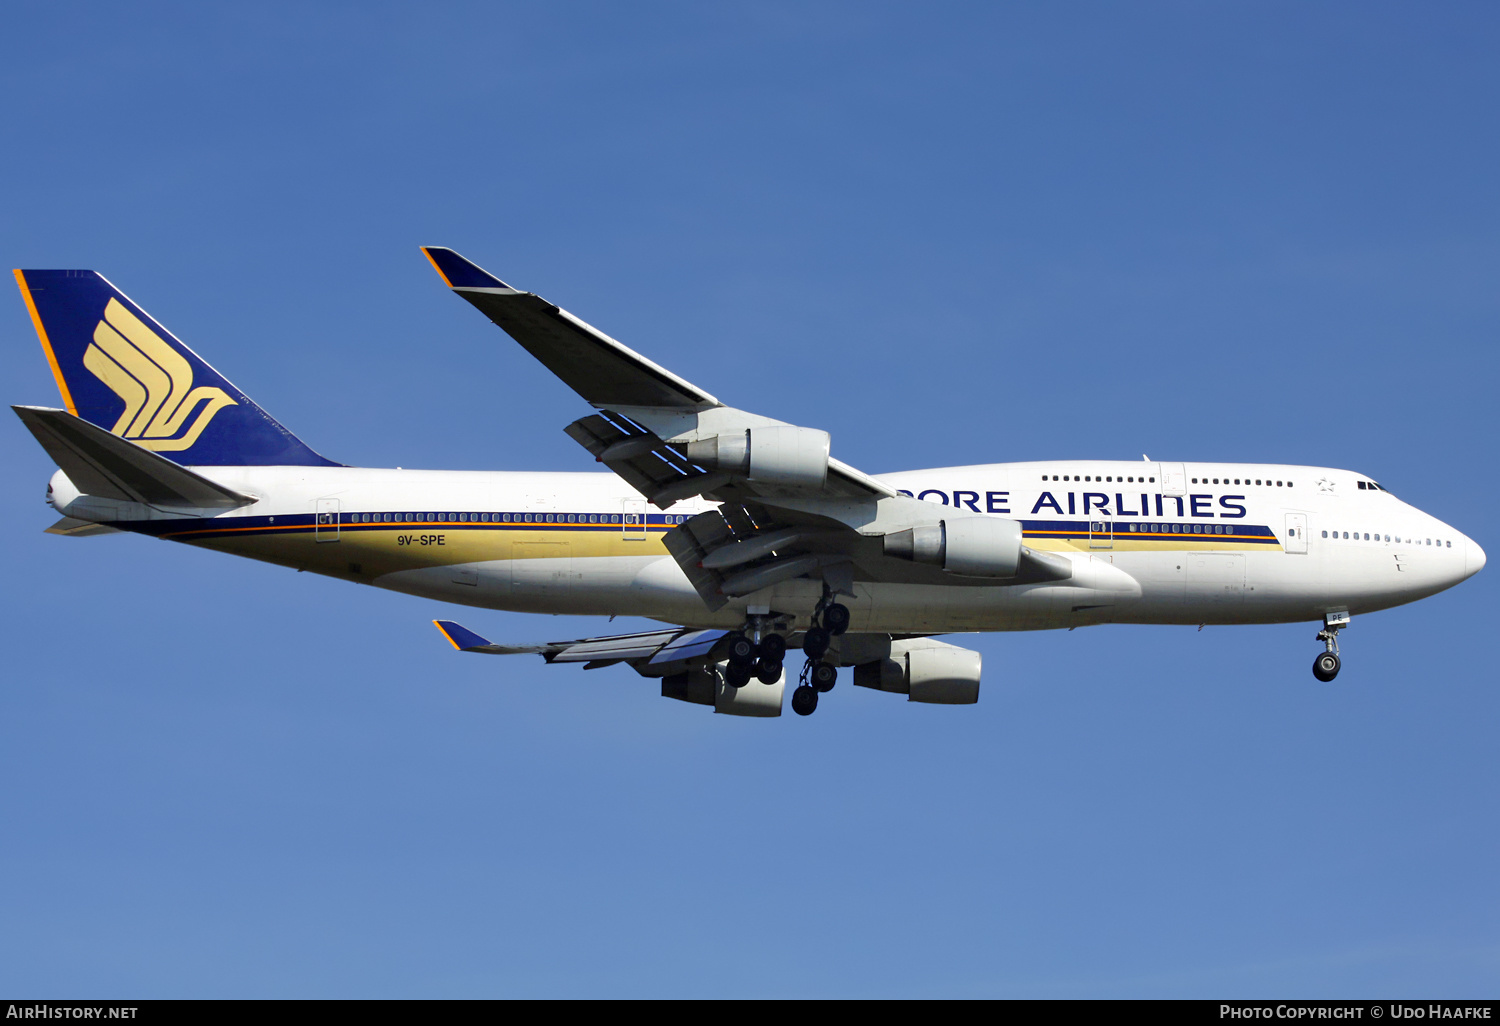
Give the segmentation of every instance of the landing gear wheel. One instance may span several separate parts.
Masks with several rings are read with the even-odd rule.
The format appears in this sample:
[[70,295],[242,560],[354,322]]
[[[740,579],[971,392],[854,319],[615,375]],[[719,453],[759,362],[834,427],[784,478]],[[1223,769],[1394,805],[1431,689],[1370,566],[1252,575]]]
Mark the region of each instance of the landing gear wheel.
[[784,657],[787,648],[785,636],[772,633],[765,636],[760,643],[759,650],[759,657],[762,662],[781,663]]
[[850,623],[851,615],[847,607],[837,602],[828,606],[824,611],[822,618],[822,624],[834,637],[846,633]]
[[764,658],[756,664],[755,677],[763,684],[771,685],[780,680],[783,673],[783,665],[780,661],[768,662]]
[[818,702],[818,692],[810,686],[802,685],[794,690],[791,703],[793,711],[797,714],[803,716],[811,715],[816,709]]
[[756,651],[756,646],[749,638],[741,634],[735,634],[730,636],[727,652],[728,661],[733,665],[742,665],[748,668],[755,661]]
[[820,659],[827,651],[831,642],[829,630],[819,627],[811,627],[806,632],[803,639],[803,651],[808,658],[814,660]]
[[1330,682],[1335,679],[1341,667],[1341,661],[1338,655],[1331,652],[1326,652],[1318,655],[1313,664],[1313,674],[1319,681]]
[[832,690],[837,680],[837,669],[830,664],[819,662],[812,667],[810,677],[812,685],[817,692],[824,693]]
[[749,664],[730,663],[724,673],[726,683],[737,689],[745,686],[751,680],[753,672],[752,668]]

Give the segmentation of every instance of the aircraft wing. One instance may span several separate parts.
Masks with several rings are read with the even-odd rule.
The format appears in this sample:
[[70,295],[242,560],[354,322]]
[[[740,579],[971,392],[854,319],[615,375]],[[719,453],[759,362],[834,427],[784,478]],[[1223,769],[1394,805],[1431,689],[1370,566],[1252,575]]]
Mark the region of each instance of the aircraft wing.
[[728,632],[723,630],[692,630],[676,628],[634,634],[529,645],[497,645],[454,621],[436,620],[432,621],[458,651],[488,654],[539,654],[549,663],[583,663],[585,670],[625,662],[638,668],[649,667],[647,675],[662,676],[675,671],[679,664],[705,662]]
[[[996,517],[958,515],[905,495],[830,456],[830,434],[735,409],[540,297],[514,289],[450,249],[425,246],[423,250],[447,285],[491,319],[599,411],[567,426],[566,433],[660,509],[699,494],[721,505],[670,531],[665,544],[710,609],[797,576],[821,577],[834,593],[851,594],[857,580],[947,584],[963,583],[984,584],[1059,581],[1072,577],[1072,562],[1020,546],[1020,523]],[[986,567],[948,557],[944,548],[951,533],[956,539],[1009,552]],[[966,520],[949,532],[947,521]],[[919,542],[911,532],[927,532]]]
[[453,251],[443,247],[423,247],[423,251],[449,287],[481,311],[587,401],[596,406],[625,405],[663,407],[696,410],[722,405],[716,398],[643,357],[587,323],[534,294],[514,289]]
[[[422,249],[449,288],[485,314],[573,390],[602,412],[569,425],[567,433],[661,509],[683,499],[731,485],[751,495],[796,493],[811,496],[865,497],[895,495],[894,490],[829,456],[827,432],[797,427],[728,407],[711,394],[663,368],[575,316],[536,295],[515,289],[445,246]],[[720,436],[743,436],[746,431],[755,432],[730,452]]]

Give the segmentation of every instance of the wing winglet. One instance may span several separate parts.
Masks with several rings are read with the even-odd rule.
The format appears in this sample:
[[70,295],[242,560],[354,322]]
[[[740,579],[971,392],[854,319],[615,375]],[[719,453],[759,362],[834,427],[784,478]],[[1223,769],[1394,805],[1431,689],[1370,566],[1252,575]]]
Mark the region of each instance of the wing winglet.
[[454,621],[446,620],[433,620],[434,624],[453,646],[457,650],[463,652],[477,652],[487,654],[545,654],[551,646],[543,645],[520,646],[495,644]]
[[484,288],[513,289],[505,283],[448,247],[426,246],[422,250],[449,288]]

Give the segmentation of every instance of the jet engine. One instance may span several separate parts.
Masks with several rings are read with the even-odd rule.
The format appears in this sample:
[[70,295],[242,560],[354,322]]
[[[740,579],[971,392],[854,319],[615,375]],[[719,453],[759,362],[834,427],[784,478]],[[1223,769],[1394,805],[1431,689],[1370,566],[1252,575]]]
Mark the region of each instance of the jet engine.
[[937,566],[950,573],[967,576],[1005,578],[1016,577],[1022,552],[1022,527],[1019,521],[992,517],[959,517],[942,520],[937,525],[921,526],[884,535],[884,555]]
[[751,427],[741,432],[728,433],[688,443],[686,453],[690,461],[707,469],[743,475],[756,482],[821,486],[826,479],[830,447],[830,435],[824,431],[793,426]]
[[933,704],[975,704],[978,699],[982,662],[980,653],[930,639],[892,641],[889,657],[857,665],[854,669],[853,681],[855,685],[890,692],[908,694],[909,701]]
[[696,704],[713,706],[716,713],[754,717],[776,717],[781,715],[785,680],[785,672],[773,685],[754,680],[737,689],[725,681],[726,662],[715,665],[691,668],[685,672],[663,677],[661,688],[662,696]]

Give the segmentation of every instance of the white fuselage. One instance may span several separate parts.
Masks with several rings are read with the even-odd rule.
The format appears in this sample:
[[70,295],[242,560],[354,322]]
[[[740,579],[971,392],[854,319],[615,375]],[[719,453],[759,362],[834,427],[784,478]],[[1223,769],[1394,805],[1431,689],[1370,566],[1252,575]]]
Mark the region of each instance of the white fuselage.
[[[1331,612],[1364,613],[1412,601],[1460,583],[1484,565],[1484,552],[1463,534],[1349,471],[1297,466],[1053,461],[921,470],[880,476],[889,486],[966,514],[992,514],[1022,521],[1026,546],[1062,555],[1074,565],[1070,581],[1026,584],[918,573],[910,583],[854,583],[852,631],[897,633],[1042,629],[1097,623],[1256,623],[1316,620]],[[230,512],[166,510],[80,495],[61,472],[53,481],[51,502],[69,516],[436,599],[481,607],[529,612],[640,616],[694,626],[739,626],[748,608],[773,608],[804,622],[821,593],[821,583],[798,578],[735,600],[711,613],[661,543],[666,531],[714,503],[691,498],[664,512],[652,509],[614,474],[473,472],[301,467],[198,467],[199,472],[258,501]]]

